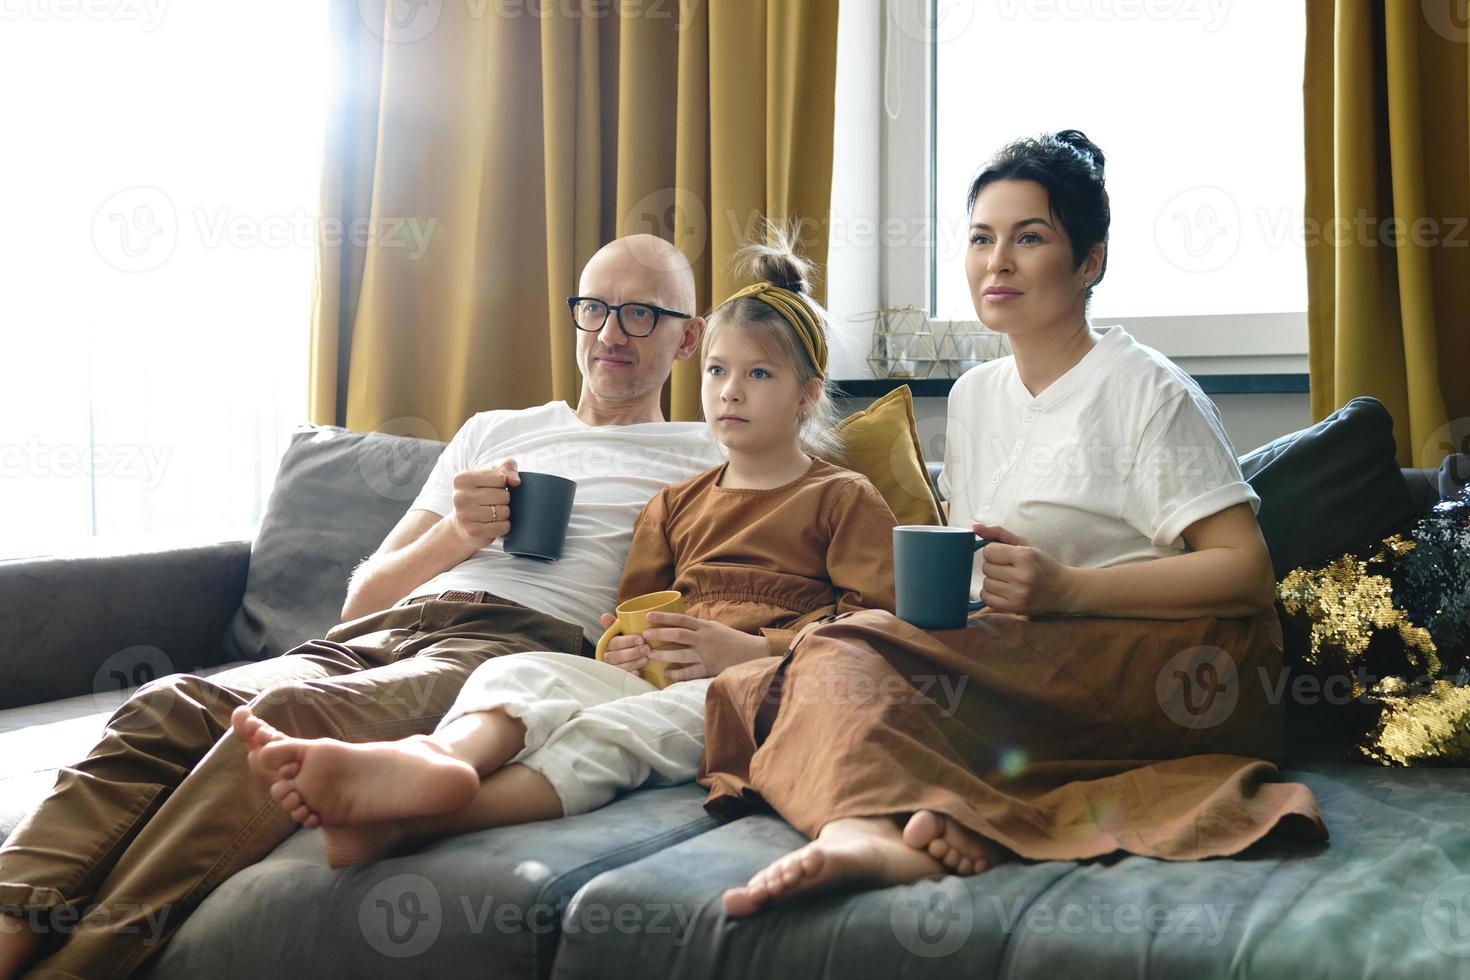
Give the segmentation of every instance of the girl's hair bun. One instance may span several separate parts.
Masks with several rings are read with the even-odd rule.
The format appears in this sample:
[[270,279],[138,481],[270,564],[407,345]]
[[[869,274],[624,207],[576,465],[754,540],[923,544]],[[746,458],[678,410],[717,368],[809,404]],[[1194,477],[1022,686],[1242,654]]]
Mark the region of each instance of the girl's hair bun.
[[811,293],[811,280],[814,268],[811,262],[796,252],[796,236],[792,227],[767,220],[761,239],[741,247],[735,256],[736,273],[738,278],[754,281],[764,281],[809,297]]

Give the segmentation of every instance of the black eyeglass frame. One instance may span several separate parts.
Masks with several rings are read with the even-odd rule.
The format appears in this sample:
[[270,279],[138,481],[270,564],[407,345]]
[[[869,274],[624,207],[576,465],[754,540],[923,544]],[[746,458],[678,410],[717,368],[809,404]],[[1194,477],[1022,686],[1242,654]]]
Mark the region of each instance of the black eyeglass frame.
[[[594,296],[573,296],[566,298],[573,325],[577,330],[592,333],[600,332],[605,326],[608,318],[616,313],[620,329],[629,336],[642,339],[652,335],[662,318],[666,316],[687,319],[694,315],[664,308],[647,302],[635,301],[614,305]],[[629,330],[621,317],[622,308],[630,306],[640,306],[654,311],[654,320],[647,333],[640,334]],[[590,301],[602,304],[606,311],[602,322],[595,328],[584,327],[577,321],[576,312],[577,304],[584,301]]]

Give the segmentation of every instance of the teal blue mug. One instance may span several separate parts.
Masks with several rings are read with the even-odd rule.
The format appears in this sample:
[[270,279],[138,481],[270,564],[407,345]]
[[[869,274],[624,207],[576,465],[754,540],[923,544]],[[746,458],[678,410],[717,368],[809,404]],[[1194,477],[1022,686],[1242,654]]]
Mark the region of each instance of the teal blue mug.
[[985,602],[969,600],[974,552],[993,541],[962,528],[921,525],[904,525],[893,528],[894,567],[898,618],[923,629],[953,629],[965,627],[969,613],[985,607]]

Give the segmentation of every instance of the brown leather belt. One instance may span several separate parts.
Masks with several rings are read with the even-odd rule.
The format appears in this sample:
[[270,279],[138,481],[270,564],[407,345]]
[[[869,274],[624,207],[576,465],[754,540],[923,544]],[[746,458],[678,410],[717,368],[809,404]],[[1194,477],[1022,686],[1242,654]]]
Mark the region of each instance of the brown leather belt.
[[404,599],[397,604],[401,606],[406,606],[425,601],[453,601],[483,603],[504,605],[520,608],[528,608],[521,604],[495,595],[486,591],[447,590],[439,593],[431,594],[423,594]]

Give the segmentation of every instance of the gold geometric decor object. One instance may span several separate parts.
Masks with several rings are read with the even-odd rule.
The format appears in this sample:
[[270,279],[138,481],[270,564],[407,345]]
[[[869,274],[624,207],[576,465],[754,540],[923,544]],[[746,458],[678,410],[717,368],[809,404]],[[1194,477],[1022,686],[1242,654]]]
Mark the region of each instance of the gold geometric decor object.
[[1008,336],[990,330],[977,321],[952,320],[947,322],[938,350],[940,376],[956,378],[982,363],[1012,354]]
[[927,311],[910,306],[878,309],[869,314],[852,318],[857,321],[874,320],[874,329],[867,360],[874,378],[920,379],[934,376],[939,360],[935,338],[931,329]]

